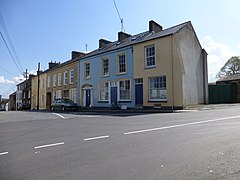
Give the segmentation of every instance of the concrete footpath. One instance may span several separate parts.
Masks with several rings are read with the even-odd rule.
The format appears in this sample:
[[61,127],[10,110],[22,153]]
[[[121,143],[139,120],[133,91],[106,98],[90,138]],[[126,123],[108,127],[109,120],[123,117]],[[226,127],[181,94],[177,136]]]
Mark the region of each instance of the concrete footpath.
[[187,106],[182,110],[181,110],[178,112],[185,111],[197,111],[212,110],[223,109],[236,108],[240,108],[240,103],[236,103],[232,104],[211,104],[197,105]]

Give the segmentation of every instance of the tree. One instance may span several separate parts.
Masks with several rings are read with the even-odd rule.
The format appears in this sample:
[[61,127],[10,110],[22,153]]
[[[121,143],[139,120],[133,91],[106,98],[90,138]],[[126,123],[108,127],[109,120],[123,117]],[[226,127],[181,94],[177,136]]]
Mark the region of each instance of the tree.
[[223,77],[228,75],[232,75],[235,74],[240,73],[240,57],[238,56],[234,56],[230,58],[224,65],[220,70],[217,76],[219,77]]

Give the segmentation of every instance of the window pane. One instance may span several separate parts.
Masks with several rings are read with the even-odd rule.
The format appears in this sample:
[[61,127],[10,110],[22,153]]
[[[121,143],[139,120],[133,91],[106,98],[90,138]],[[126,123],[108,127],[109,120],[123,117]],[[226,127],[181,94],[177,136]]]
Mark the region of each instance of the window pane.
[[157,77],[149,78],[149,94],[150,100],[166,100],[166,76],[160,76],[162,77]]

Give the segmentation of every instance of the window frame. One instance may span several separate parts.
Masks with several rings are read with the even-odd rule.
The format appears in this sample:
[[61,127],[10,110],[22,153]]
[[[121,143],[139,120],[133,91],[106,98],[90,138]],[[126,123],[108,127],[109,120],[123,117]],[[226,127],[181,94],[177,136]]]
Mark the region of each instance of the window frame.
[[64,85],[67,85],[68,83],[68,71],[65,71],[64,74]]
[[[90,70],[91,72],[91,67],[90,62],[85,62],[84,65],[84,78],[86,79],[90,79],[91,77]],[[88,70],[87,68],[88,66]]]
[[[119,75],[128,73],[127,72],[127,67],[126,58],[126,54],[125,53],[121,53],[117,55],[117,74]],[[121,57],[124,57],[124,63],[122,62],[119,61],[123,59],[120,59],[120,57]],[[124,71],[120,69],[122,69],[126,70]]]
[[[102,58],[102,76],[104,77],[109,76],[109,69],[110,71],[109,64],[109,58]],[[107,66],[105,66],[105,61],[107,61]]]
[[[148,80],[148,89],[149,101],[151,101],[166,102],[167,100],[167,80],[166,76],[157,76],[153,77],[149,77]],[[158,98],[153,98],[152,91],[153,93],[153,89],[155,91],[156,95],[154,95]],[[161,97],[165,97],[166,98],[161,98]],[[153,85],[150,83],[154,83]],[[158,83],[160,84],[155,84],[156,83]],[[153,80],[153,82],[150,81]],[[155,89],[154,87],[155,85]]]
[[[118,81],[119,93],[119,99],[118,97],[119,101],[131,101],[131,89],[132,89],[131,85],[132,87],[131,83],[131,79],[122,79],[124,80],[120,80]],[[122,96],[123,91],[127,91],[128,90],[129,92],[129,98],[125,97],[124,99]],[[123,86],[121,86],[121,82],[124,82]],[[129,84],[127,84],[126,83],[126,81],[129,81]],[[130,86],[128,87],[127,85],[128,85]],[[129,89],[126,89],[127,88]]]
[[57,75],[55,73],[53,76],[53,87],[56,87],[56,81]]
[[[144,47],[145,55],[145,68],[152,68],[156,67],[156,57],[155,59],[156,55],[155,46],[154,44],[150,45]],[[149,49],[151,48],[154,48],[154,53],[152,56],[151,51],[151,49],[149,53],[148,50]],[[149,61],[153,61],[155,63],[148,65],[148,64]],[[150,59],[153,58],[152,60]],[[149,54],[150,52],[150,56]]]
[[[109,100],[109,89],[110,85],[108,81],[102,81],[100,82],[99,83],[99,101],[104,102],[108,102]],[[103,96],[104,94],[104,98],[102,98]],[[106,85],[107,83],[107,87]]]
[[51,84],[50,86],[51,80],[50,74],[47,78],[47,88],[50,88]]
[[61,86],[62,84],[62,73],[58,73],[58,86]]
[[71,69],[69,72],[70,76],[69,74],[69,84],[73,84],[74,82],[74,69]]

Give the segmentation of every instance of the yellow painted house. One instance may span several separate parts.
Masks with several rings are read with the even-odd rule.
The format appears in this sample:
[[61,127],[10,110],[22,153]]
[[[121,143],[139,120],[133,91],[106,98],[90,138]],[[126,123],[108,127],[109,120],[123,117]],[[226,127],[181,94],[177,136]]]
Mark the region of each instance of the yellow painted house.
[[201,46],[191,23],[190,21],[164,30],[160,25],[153,21],[149,21],[149,31],[144,33],[143,34],[143,38],[133,45],[134,70],[135,92],[135,106],[144,107],[158,107],[156,108],[168,107],[176,109],[180,109],[188,105],[208,103],[208,87],[207,64],[207,54]]
[[[46,109],[46,85],[47,73],[45,72],[40,71],[39,74],[39,76],[36,76],[32,78],[32,87],[31,92],[32,90],[31,97],[31,109],[38,109],[38,105],[40,110]],[[39,84],[39,88],[38,90],[38,86]]]
[[72,58],[69,60],[63,63],[56,63],[50,62],[49,64],[49,68],[47,72],[47,79],[46,100],[46,109],[50,109],[52,102],[56,99],[61,98],[65,98],[73,100],[75,103],[77,102],[78,90],[77,91],[78,85],[78,74],[79,76],[78,67],[78,59],[86,54],[80,52],[74,51],[72,51]]

